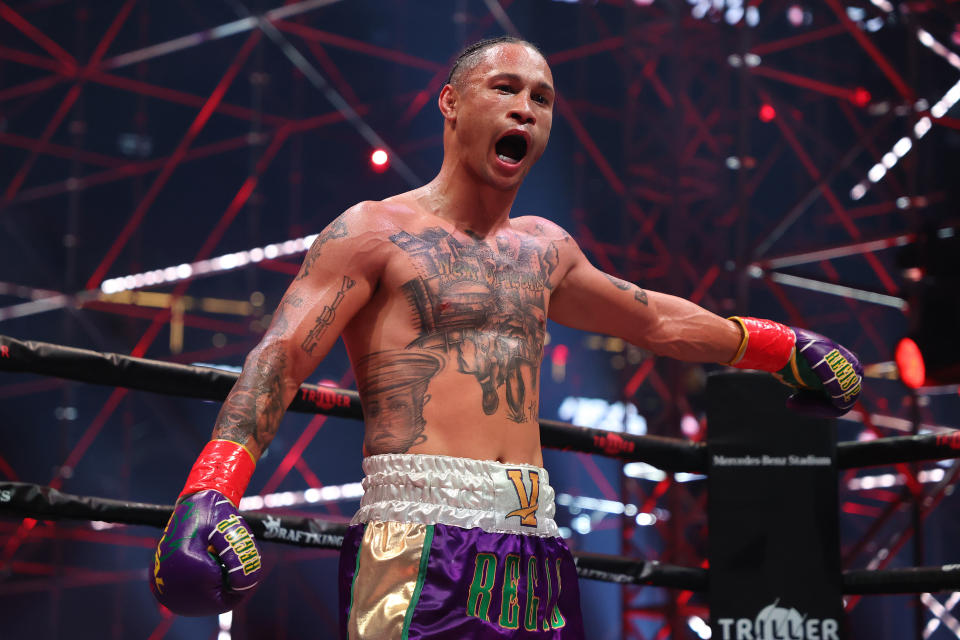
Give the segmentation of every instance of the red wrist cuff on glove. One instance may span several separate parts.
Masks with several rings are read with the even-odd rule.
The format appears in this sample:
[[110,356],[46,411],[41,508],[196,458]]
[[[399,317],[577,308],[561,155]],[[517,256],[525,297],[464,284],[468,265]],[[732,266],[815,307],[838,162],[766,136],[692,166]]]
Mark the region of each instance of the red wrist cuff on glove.
[[796,342],[796,335],[793,330],[786,326],[769,320],[746,317],[744,318],[734,316],[730,318],[740,324],[743,334],[741,345],[736,356],[728,365],[743,369],[755,369],[770,372],[777,372],[789,362]]
[[180,496],[194,493],[202,490],[211,489],[218,491],[230,500],[236,508],[246,489],[255,467],[253,455],[241,444],[226,440],[213,440],[208,442],[193,466]]

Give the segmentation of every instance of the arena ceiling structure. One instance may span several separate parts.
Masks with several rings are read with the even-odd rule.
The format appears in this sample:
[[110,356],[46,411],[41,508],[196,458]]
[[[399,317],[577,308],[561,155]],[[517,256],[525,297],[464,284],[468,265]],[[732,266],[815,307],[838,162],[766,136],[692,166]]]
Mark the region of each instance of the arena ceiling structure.
[[[431,179],[440,165],[442,124],[435,101],[458,50],[476,39],[511,33],[538,44],[552,67],[559,94],[550,146],[520,192],[514,213],[543,215],[566,227],[597,266],[643,287],[683,296],[718,313],[768,317],[828,334],[858,352],[869,376],[861,402],[838,426],[841,439],[853,440],[960,427],[957,380],[947,375],[905,387],[894,363],[896,345],[907,333],[933,335],[929,360],[960,362],[945,326],[959,327],[956,244],[960,135],[960,7],[955,0],[402,0],[0,1],[0,334],[166,361],[238,367],[263,332],[313,235],[350,205],[407,190]],[[71,638],[290,637],[336,629],[335,555],[329,551],[272,549],[267,584],[230,619],[178,619],[152,601],[145,577],[157,533],[141,527],[3,519],[0,523],[0,616],[17,637]],[[76,494],[170,504],[209,433],[218,405],[6,372],[0,378],[0,478],[46,484]],[[575,548],[692,565],[705,557],[705,491],[698,481],[559,451],[546,456],[564,500],[557,516]],[[580,420],[636,425],[646,433],[699,440],[704,437],[704,367],[659,359],[619,341],[551,326],[543,367],[543,417],[581,402]],[[844,472],[840,479],[843,559],[847,568],[955,562],[959,506],[951,496],[958,476],[952,462]],[[290,415],[250,485],[277,512],[346,519],[355,505],[362,437],[356,422]],[[594,638],[657,640],[709,637],[707,604],[693,592],[585,583],[583,606]],[[848,598],[845,604],[855,639],[960,638],[960,594]],[[348,388],[353,382],[345,352],[339,346],[309,380]],[[329,490],[316,505],[282,501],[307,486]],[[930,329],[930,315],[947,319]]]

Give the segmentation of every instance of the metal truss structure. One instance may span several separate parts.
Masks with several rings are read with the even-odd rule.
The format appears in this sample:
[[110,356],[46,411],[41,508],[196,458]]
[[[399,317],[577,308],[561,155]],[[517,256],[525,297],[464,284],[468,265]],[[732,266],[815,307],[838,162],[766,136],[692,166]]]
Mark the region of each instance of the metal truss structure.
[[[719,313],[769,316],[829,334],[858,352],[872,376],[861,403],[840,428],[842,437],[859,437],[956,425],[956,387],[909,394],[890,377],[893,346],[908,325],[896,251],[927,227],[955,225],[953,188],[958,120],[948,114],[959,73],[956,3],[876,0],[606,0],[578,3],[541,0],[455,0],[448,2],[321,0],[201,3],[128,0],[109,3],[0,0],[0,228],[0,333],[185,362],[238,362],[263,331],[310,235],[355,201],[382,197],[421,183],[440,165],[440,125],[432,106],[457,49],[478,38],[511,32],[540,44],[560,88],[551,147],[517,202],[566,226],[598,267],[645,287],[686,297]],[[102,393],[51,379],[0,380],[0,397],[10,418],[0,439],[0,475],[116,497],[168,502],[213,419],[209,411],[116,390]],[[77,590],[105,588],[109,601],[81,604],[116,637],[166,637],[176,619],[124,590],[143,583],[152,533],[26,521],[0,523],[0,592],[15,609],[25,596],[42,598],[48,637],[65,636]],[[947,518],[959,468],[927,465],[842,476],[844,567],[955,561],[924,521]],[[701,564],[706,551],[704,483],[610,475],[584,455],[569,461],[590,482],[567,491],[635,506],[646,521],[616,515],[621,553],[683,565]],[[636,403],[657,435],[703,438],[702,367],[659,360],[608,342],[606,374],[619,391],[607,398]],[[298,637],[304,619],[334,629],[335,597],[298,567],[323,555],[332,576],[329,554],[283,551],[274,558],[271,595],[258,596],[272,623],[245,607],[237,611],[251,637]],[[621,587],[620,620],[602,637],[659,640],[702,637],[708,606],[693,594]],[[354,480],[355,470],[310,446],[327,421],[318,416],[277,440],[259,494]],[[881,606],[851,598],[845,605],[865,638],[902,638],[902,627],[922,638],[960,637],[956,594],[941,598],[925,594],[911,613],[906,601],[889,637],[869,619]],[[342,386],[352,382],[344,353],[334,353],[324,375]],[[390,151],[391,170],[372,172],[366,159],[374,146]],[[96,542],[118,546],[106,569],[71,554],[108,555]],[[327,425],[324,436],[359,451],[357,437]],[[574,534],[572,544],[588,546],[590,534]],[[154,453],[174,461],[167,469],[151,459]],[[589,350],[574,342],[571,363]]]

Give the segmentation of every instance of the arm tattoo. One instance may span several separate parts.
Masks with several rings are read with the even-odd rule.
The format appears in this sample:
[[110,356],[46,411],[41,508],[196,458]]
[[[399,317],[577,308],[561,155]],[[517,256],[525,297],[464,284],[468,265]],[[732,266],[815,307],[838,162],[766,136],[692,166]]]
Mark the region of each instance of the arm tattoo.
[[308,354],[312,355],[314,349],[326,331],[335,319],[337,309],[342,302],[346,292],[355,285],[355,281],[344,274],[340,288],[333,302],[329,305],[325,305],[323,310],[320,315],[316,317],[316,323],[304,339],[301,345],[301,349]]
[[[247,364],[223,405],[218,415],[213,432],[213,437],[246,444],[252,439],[262,452],[273,439],[286,408],[284,400],[284,387],[287,364],[287,356],[280,344],[269,341]],[[342,301],[345,292],[354,286],[355,281],[345,276],[333,304],[325,306],[314,327],[300,347],[310,355],[335,316],[336,309]],[[286,313],[290,307],[300,308],[304,299],[297,293],[290,293],[280,302],[267,336],[280,336],[287,332],[290,324]]]
[[607,279],[618,289],[624,291],[634,288],[634,300],[646,306],[648,305],[648,297],[646,291],[638,287],[620,279],[612,276],[608,274],[604,274]]
[[261,451],[267,447],[275,434],[286,407],[284,403],[284,381],[287,364],[287,357],[280,344],[267,344],[244,369],[219,412],[213,432],[213,438],[225,439],[245,444],[252,438]]
[[625,291],[630,288],[630,284],[618,278],[612,276],[608,274],[604,274],[605,276],[617,289]]
[[290,307],[297,308],[301,307],[303,303],[303,297],[296,293],[288,293],[281,301],[274,315],[273,319],[267,332],[267,335],[283,335],[289,327],[289,321],[287,317],[287,312]]
[[309,274],[311,269],[316,261],[320,256],[324,244],[334,239],[342,238],[348,235],[347,227],[342,215],[333,221],[316,239],[312,245],[305,259],[300,272],[296,279],[299,280],[306,278]]
[[540,260],[541,272],[545,275],[543,283],[545,288],[552,291],[555,286],[550,281],[550,277],[559,264],[559,250],[554,242],[550,242]]

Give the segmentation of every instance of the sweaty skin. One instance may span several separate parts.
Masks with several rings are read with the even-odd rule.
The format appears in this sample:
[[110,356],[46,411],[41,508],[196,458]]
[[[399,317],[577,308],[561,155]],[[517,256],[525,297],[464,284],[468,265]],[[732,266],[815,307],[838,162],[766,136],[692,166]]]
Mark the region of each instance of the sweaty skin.
[[[680,298],[645,290],[593,268],[573,239],[558,225],[539,217],[508,215],[521,182],[544,150],[549,137],[555,96],[550,68],[537,52],[521,44],[501,44],[484,51],[480,62],[440,93],[439,106],[444,118],[444,161],[438,176],[425,186],[381,201],[360,203],[343,213],[320,234],[279,305],[267,334],[248,356],[240,378],[223,405],[212,436],[242,442],[257,458],[270,443],[283,413],[302,382],[315,368],[342,334],[355,372],[365,416],[364,454],[401,453],[439,454],[542,466],[538,424],[539,376],[547,318],[571,327],[616,336],[661,355],[689,361],[729,362],[742,340],[739,326]],[[526,138],[526,152],[520,160],[498,152],[497,140],[509,134]]]

